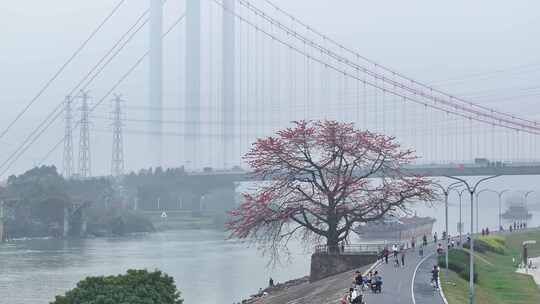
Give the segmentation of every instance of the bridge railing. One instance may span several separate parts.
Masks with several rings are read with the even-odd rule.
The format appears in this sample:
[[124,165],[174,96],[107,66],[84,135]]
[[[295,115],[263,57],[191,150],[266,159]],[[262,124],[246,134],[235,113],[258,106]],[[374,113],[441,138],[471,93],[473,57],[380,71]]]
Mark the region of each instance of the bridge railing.
[[315,254],[341,254],[345,255],[370,254],[377,254],[381,253],[385,246],[388,246],[383,243],[366,243],[362,244],[356,244],[338,245],[337,247],[333,248],[327,245],[319,245],[315,246]]

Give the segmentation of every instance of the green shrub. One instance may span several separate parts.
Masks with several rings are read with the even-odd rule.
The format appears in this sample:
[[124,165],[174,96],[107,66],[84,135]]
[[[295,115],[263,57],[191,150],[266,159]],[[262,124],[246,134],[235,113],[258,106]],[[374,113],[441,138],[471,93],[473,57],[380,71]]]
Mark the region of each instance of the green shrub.
[[89,277],[77,283],[77,287],[69,291],[64,296],[56,296],[56,300],[50,304],[157,304],[182,304],[183,300],[180,297],[180,292],[177,291],[173,278],[159,271],[149,272],[146,270],[128,270],[126,275]]
[[[505,254],[505,238],[498,236],[483,236],[474,240],[474,250],[481,253],[491,252],[499,254]],[[469,243],[466,243],[462,246],[465,248],[470,249]]]
[[[449,269],[455,272],[462,278],[469,281],[469,262],[470,256],[469,252],[465,251],[461,249],[450,249],[448,253],[449,261],[448,265]],[[438,257],[438,264],[440,268],[446,268],[445,258],[444,254]],[[478,280],[478,273],[476,265],[474,267],[474,282],[476,283]]]

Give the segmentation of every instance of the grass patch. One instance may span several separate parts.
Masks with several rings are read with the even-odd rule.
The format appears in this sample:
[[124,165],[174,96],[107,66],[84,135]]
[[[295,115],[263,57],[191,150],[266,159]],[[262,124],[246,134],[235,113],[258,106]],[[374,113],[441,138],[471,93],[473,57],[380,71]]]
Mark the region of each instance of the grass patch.
[[[449,269],[453,271],[460,276],[463,280],[469,281],[470,273],[469,275],[470,270],[469,263],[470,256],[469,252],[461,249],[452,249],[448,252],[449,260]],[[442,255],[438,257],[438,264],[441,269],[446,267],[445,258],[446,256]],[[474,282],[478,282],[478,270],[475,264],[475,271]]]
[[[533,279],[529,276],[516,273],[516,269],[512,262],[512,256],[518,260],[521,245],[524,240],[537,240],[539,245],[530,247],[531,256],[540,256],[540,230],[535,232],[519,233],[510,234],[503,237],[493,236],[483,237],[479,243],[487,245],[483,253],[475,253],[475,269],[478,274],[478,279],[475,285],[477,304],[502,304],[510,303],[521,304],[540,303],[540,290]],[[442,286],[449,303],[454,304],[468,303],[469,283],[459,272],[451,271],[449,277],[451,284],[446,284],[443,279]],[[469,255],[464,253],[452,254],[453,249],[449,254],[449,266],[454,262],[457,264],[468,263],[468,259],[463,259]]]

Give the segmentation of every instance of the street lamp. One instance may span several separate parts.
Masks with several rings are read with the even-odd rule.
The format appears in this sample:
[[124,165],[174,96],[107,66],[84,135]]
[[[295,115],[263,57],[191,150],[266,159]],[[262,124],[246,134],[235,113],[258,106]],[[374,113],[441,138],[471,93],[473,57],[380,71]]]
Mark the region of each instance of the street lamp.
[[472,187],[466,180],[459,178],[451,176],[445,176],[448,178],[456,180],[461,182],[465,185],[467,189],[470,194],[470,203],[471,219],[471,223],[470,230],[471,228],[470,247],[470,258],[469,265],[470,269],[469,278],[469,303],[474,304],[475,300],[474,279],[474,236],[473,232],[474,226],[473,221],[474,223],[474,195],[479,184],[483,182],[493,178],[498,177],[498,175],[494,176],[491,176],[481,179],[475,183]]
[[531,191],[527,191],[524,195],[525,203],[525,226],[527,223],[528,218],[528,214],[527,207],[528,209],[527,199],[530,194],[536,191],[532,190],[529,190]]
[[[482,192],[489,192],[497,194],[498,198],[498,218],[499,230],[501,230],[502,226],[501,217],[502,219],[502,212],[501,208],[502,204],[502,198],[503,194],[511,190],[507,189],[505,189],[501,191],[497,191],[490,189],[483,189],[477,193],[477,217],[478,215],[478,209],[479,197]],[[478,220],[477,223],[478,225]]]
[[462,197],[463,193],[468,189],[463,189],[459,191],[457,189],[456,191],[459,196],[459,221],[458,225],[459,237],[459,244],[462,244],[462,232],[463,228],[462,215]]
[[446,244],[445,255],[445,278],[447,283],[448,281],[448,254],[449,242],[448,221],[448,199],[449,193],[451,190],[456,188],[462,182],[458,181],[451,184],[447,187],[445,188],[441,185],[438,183],[432,183],[435,185],[439,187],[443,193],[445,198],[445,240]]

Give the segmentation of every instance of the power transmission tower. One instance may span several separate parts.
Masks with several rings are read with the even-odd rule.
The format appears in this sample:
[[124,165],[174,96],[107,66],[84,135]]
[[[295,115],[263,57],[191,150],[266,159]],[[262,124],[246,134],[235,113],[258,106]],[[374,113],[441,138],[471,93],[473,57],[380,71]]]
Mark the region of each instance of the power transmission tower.
[[121,103],[122,101],[120,96],[116,95],[114,101],[113,99],[114,104],[113,113],[112,111],[113,119],[112,127],[113,131],[112,155],[111,168],[111,175],[116,177],[122,175],[124,171],[124,152],[123,148],[122,119]]
[[81,99],[82,97],[81,116],[80,127],[79,150],[79,155],[78,164],[79,174],[81,178],[86,178],[91,176],[91,168],[90,147],[89,124],[89,108],[88,101],[89,97],[87,92],[82,92]]
[[65,131],[64,140],[63,163],[63,174],[65,178],[70,178],[73,174],[73,141],[72,126],[73,128],[72,121],[73,117],[72,108],[72,103],[73,101],[71,96],[66,96],[65,103]]

